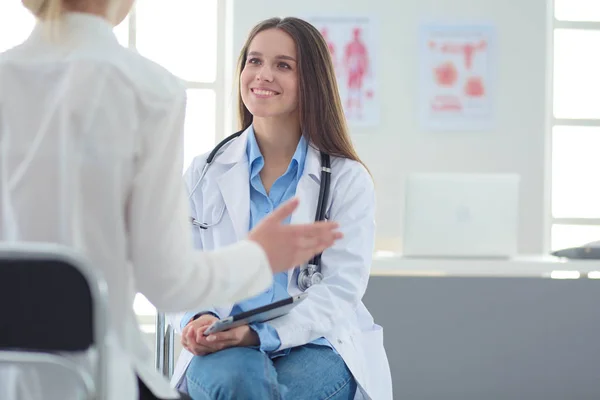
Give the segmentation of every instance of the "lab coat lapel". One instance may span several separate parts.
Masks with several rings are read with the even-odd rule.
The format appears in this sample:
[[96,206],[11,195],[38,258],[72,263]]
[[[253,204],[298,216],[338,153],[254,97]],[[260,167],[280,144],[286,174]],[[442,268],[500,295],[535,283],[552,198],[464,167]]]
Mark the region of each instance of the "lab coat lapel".
[[221,175],[218,179],[218,185],[224,201],[226,209],[231,219],[237,241],[246,237],[249,229],[249,212],[250,208],[249,199],[249,174],[247,162],[241,162],[236,164],[228,171]]
[[[308,147],[304,170],[296,189],[296,196],[300,200],[298,208],[292,215],[291,224],[304,224],[313,222],[315,217],[320,185],[320,152],[311,146]],[[288,287],[291,287],[292,278],[297,274],[288,273]]]
[[247,235],[249,228],[250,200],[249,199],[249,174],[248,163],[246,153],[247,133],[245,132],[230,145],[220,156],[215,159],[215,162],[222,164],[232,164],[231,168],[217,178],[217,183],[225,204],[225,207],[231,220],[235,232],[236,240],[244,239]]

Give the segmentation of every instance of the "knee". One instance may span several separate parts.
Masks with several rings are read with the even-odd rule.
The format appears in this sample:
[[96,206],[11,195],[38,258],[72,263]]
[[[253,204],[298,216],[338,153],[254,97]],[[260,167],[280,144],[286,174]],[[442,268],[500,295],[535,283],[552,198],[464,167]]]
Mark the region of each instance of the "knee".
[[[271,398],[266,392],[271,392],[276,384],[276,378],[271,377],[264,365],[265,361],[255,357],[250,357],[246,354],[240,354],[232,348],[227,355],[228,350],[210,355],[193,358],[186,372],[187,386],[191,396],[193,392],[201,392],[204,396],[217,399],[243,399],[250,392],[254,394],[251,398]],[[253,393],[257,391],[266,393]]]

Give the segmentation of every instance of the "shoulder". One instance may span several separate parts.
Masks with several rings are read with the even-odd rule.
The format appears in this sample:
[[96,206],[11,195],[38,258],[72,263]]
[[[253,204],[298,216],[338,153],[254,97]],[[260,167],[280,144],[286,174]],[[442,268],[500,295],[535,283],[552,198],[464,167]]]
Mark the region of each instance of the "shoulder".
[[363,164],[357,161],[341,158],[333,158],[331,164],[332,170],[330,196],[330,215],[332,219],[337,221],[358,220],[369,220],[373,219],[376,207],[376,199],[374,183],[370,174]]
[[374,183],[372,177],[363,164],[357,161],[345,158],[333,157],[331,161],[332,175],[332,183],[335,182],[337,186],[343,186],[355,188],[361,188],[366,191],[374,191]]
[[198,179],[203,169],[206,164],[209,152],[202,154],[195,157],[187,168],[184,174],[184,178],[188,186],[194,182]]
[[65,61],[73,70],[90,72],[95,71],[96,77],[109,77],[113,82],[120,84],[122,88],[132,89],[141,99],[146,99],[148,104],[170,103],[174,100],[185,98],[185,86],[182,81],[163,67],[135,52],[124,47],[117,43],[106,43],[93,48],[77,48],[66,58],[53,49],[35,42],[26,42],[0,54],[0,62],[53,67],[65,65]]
[[177,100],[185,99],[185,86],[180,79],[161,66],[150,60],[128,49],[121,47],[112,48],[106,62],[119,72],[122,76],[140,95],[150,103],[152,102],[167,103]]

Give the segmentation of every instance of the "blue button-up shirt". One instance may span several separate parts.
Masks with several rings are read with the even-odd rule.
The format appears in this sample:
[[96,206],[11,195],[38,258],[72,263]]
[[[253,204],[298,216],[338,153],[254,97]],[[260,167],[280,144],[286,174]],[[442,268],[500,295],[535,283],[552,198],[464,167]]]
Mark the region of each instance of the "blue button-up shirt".
[[[268,194],[267,194],[259,174],[264,166],[264,159],[261,153],[252,127],[248,130],[247,153],[250,172],[250,230],[256,225],[267,215],[280,205],[295,195],[297,185],[303,172],[308,148],[307,142],[302,135],[295,152],[285,173],[274,182]],[[237,313],[258,307],[289,297],[287,290],[288,278],[288,272],[283,272],[274,276],[274,283],[267,291],[251,299],[242,302],[234,307],[232,314]],[[259,334],[261,351],[272,352],[280,346],[280,341],[276,330],[266,323],[255,323],[250,326]],[[290,350],[271,355],[284,355]]]
[[[285,173],[274,182],[268,194],[265,189],[259,174],[264,166],[264,158],[261,153],[252,126],[248,130],[248,136],[246,152],[248,158],[250,182],[250,230],[277,207],[294,196],[299,180],[303,173],[308,148],[308,144],[305,138],[301,137],[291,161]],[[233,315],[290,297],[287,291],[288,281],[288,273],[284,272],[275,275],[273,285],[263,293],[234,305],[231,315]],[[274,357],[289,354],[289,349],[273,353],[281,344],[279,337],[275,329],[267,323],[256,323],[249,326],[256,331],[260,339],[260,349]],[[332,347],[326,339],[321,338],[312,343]],[[182,328],[192,318],[193,314],[187,313],[182,322]],[[288,217],[286,224],[290,222]]]

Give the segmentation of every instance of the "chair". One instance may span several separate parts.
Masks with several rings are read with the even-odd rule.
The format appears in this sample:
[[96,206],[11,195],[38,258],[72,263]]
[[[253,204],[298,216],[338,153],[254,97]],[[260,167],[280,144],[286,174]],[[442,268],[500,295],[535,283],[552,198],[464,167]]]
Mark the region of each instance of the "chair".
[[[106,350],[104,342],[107,326],[107,285],[84,260],[72,251],[58,245],[25,243],[1,243],[0,248],[0,341],[0,364],[40,365],[45,364],[64,370],[73,375],[80,383],[90,399],[106,399]],[[68,358],[66,354],[80,354],[93,348],[97,355],[93,376]]]
[[174,332],[173,327],[166,323],[165,314],[163,313],[157,313],[156,322],[156,356],[155,354],[156,369],[169,379],[172,377],[174,364]]

